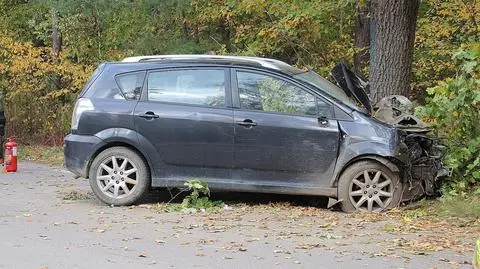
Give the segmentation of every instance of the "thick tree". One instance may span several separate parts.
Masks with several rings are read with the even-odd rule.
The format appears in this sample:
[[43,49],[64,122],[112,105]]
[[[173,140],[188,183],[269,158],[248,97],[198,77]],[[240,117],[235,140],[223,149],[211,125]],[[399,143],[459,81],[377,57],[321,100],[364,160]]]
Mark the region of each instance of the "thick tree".
[[370,0],[357,0],[356,12],[355,23],[355,47],[360,50],[355,54],[354,59],[354,66],[358,71],[362,71],[368,64],[370,56],[369,52],[370,40]]
[[58,23],[58,16],[57,12],[55,8],[52,8],[51,10],[52,18],[51,16],[52,22],[52,43],[53,53],[58,56],[58,55],[62,49],[62,35],[59,28]]
[[394,94],[398,94],[408,96],[412,77],[412,61],[419,0],[372,0],[373,20],[373,35],[371,47],[370,76],[371,99],[376,102],[383,97]]

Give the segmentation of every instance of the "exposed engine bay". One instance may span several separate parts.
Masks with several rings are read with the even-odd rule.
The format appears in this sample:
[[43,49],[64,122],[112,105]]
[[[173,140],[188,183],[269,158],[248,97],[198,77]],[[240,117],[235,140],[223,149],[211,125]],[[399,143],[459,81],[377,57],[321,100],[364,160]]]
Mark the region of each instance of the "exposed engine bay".
[[424,196],[432,197],[437,196],[440,185],[440,178],[450,175],[450,170],[442,164],[442,160],[444,147],[440,145],[436,139],[428,134],[431,130],[427,124],[413,115],[413,106],[410,100],[404,96],[394,95],[381,99],[374,107],[375,110],[374,117],[399,129],[400,143],[402,143],[403,152],[399,152],[399,157],[404,167],[403,171],[406,184],[404,189],[403,200],[412,200]]
[[404,180],[404,192],[402,198],[403,201],[413,200],[424,196],[433,197],[439,195],[439,190],[441,178],[450,175],[451,171],[443,165],[442,160],[444,147],[437,142],[439,140],[429,135],[431,129],[429,125],[413,115],[413,104],[407,97],[399,95],[394,95],[385,97],[372,106],[369,96],[369,85],[368,81],[349,69],[345,63],[340,63],[333,69],[332,74],[333,78],[349,97],[358,103],[373,117],[398,129],[399,140],[398,151],[396,158],[402,163],[396,165],[401,166],[402,176]]

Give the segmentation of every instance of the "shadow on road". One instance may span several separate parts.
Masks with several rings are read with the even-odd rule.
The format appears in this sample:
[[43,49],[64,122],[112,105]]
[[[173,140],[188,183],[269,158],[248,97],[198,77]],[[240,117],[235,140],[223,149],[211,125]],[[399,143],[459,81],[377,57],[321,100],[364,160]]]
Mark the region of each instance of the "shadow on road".
[[[212,192],[211,197],[212,200],[220,200],[229,205],[243,203],[250,205],[265,204],[276,202],[287,202],[295,206],[307,206],[323,208],[327,208],[328,198],[317,196],[307,196],[276,194],[253,193],[237,192]],[[169,191],[166,189],[153,189],[144,197],[140,203],[144,204],[161,203],[171,202],[172,203],[181,203],[187,192],[180,193],[180,190],[176,189],[172,189]]]

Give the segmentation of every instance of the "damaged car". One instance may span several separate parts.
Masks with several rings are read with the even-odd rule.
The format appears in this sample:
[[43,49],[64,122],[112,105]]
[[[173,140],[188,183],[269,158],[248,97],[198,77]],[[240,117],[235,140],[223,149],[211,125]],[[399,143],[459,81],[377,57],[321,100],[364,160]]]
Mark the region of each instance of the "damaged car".
[[397,166],[399,174],[403,183],[402,195],[401,202],[411,201],[423,197],[435,197],[439,195],[439,190],[441,183],[441,179],[451,175],[451,170],[447,167],[443,165],[442,160],[444,150],[444,146],[438,143],[436,138],[429,135],[431,129],[429,125],[413,115],[413,104],[407,97],[399,95],[393,95],[382,98],[375,106],[372,105],[368,96],[370,92],[368,83],[365,79],[349,69],[345,63],[339,63],[332,71],[332,76],[335,81],[344,91],[346,95],[355,100],[368,111],[366,112],[375,119],[387,124],[397,129],[398,138],[395,146],[397,150],[396,154],[391,160]]
[[338,203],[345,212],[359,211],[380,212],[398,205],[403,201],[426,195],[435,195],[440,178],[448,174],[441,162],[441,150],[435,141],[426,135],[428,128],[410,113],[411,103],[401,96],[388,97],[380,102],[377,108],[372,106],[366,92],[369,84],[340,63],[332,72],[336,85],[312,71],[304,71],[277,60],[264,58],[208,55],[132,56],[120,62],[103,63],[96,70],[79,96],[73,112],[71,133],[65,138],[65,165],[75,176],[87,178],[96,196],[109,205],[129,205],[137,202],[152,188],[182,188],[185,182],[194,178],[208,183],[211,190],[292,194],[330,197],[333,204]]

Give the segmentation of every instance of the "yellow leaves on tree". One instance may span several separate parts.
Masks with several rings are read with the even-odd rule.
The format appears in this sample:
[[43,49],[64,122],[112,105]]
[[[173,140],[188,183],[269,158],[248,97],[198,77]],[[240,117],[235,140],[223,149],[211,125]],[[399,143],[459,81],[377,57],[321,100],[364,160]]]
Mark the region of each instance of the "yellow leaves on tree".
[[7,95],[7,99],[24,93],[35,94],[37,98],[48,98],[53,99],[71,94],[74,96],[81,88],[93,70],[93,67],[76,64],[61,55],[57,57],[52,54],[49,48],[38,48],[29,43],[23,43],[15,42],[9,38],[0,37],[0,75],[4,84],[2,89]]
[[74,63],[62,55],[54,56],[49,48],[38,48],[29,43],[16,42],[6,37],[0,37],[0,91],[6,96],[5,105],[8,122],[7,126],[9,134],[15,135],[21,139],[27,137],[47,143],[54,144],[61,144],[61,138],[68,131],[72,105],[78,93],[93,70],[92,67]]

